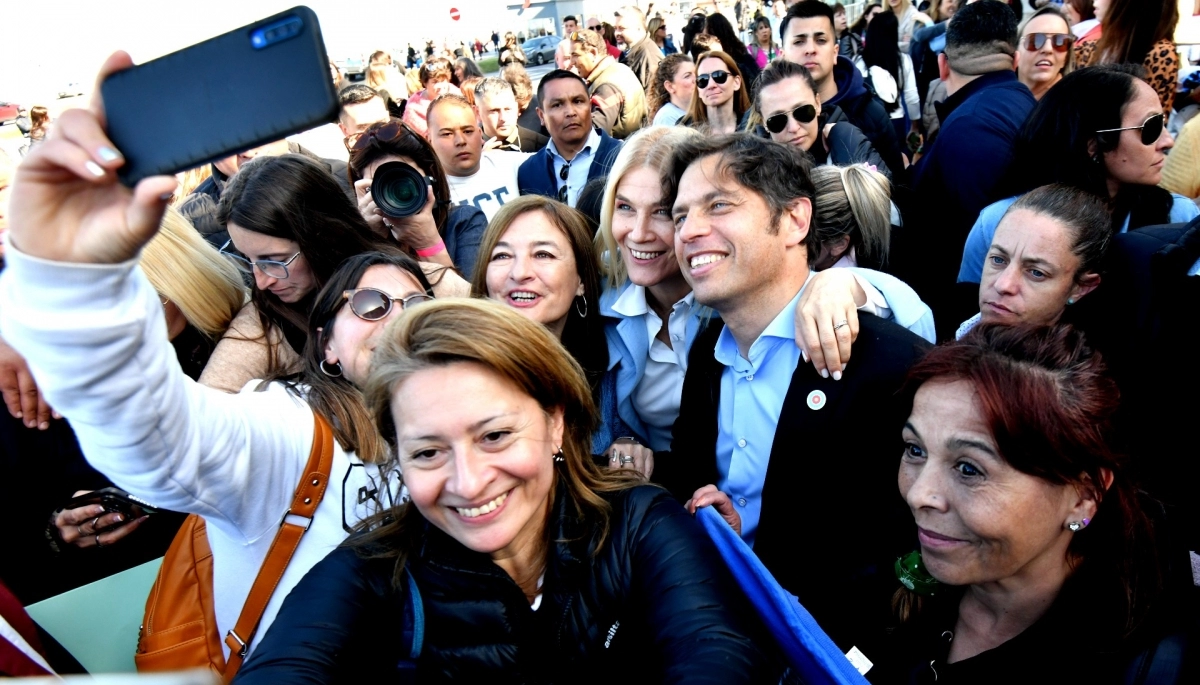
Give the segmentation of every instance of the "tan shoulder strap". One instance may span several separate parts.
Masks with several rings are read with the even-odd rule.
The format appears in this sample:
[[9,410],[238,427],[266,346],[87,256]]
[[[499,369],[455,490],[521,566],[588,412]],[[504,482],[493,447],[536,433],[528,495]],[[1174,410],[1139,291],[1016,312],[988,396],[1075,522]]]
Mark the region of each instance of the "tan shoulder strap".
[[257,630],[262,615],[303,536],[311,524],[315,512],[325,493],[331,471],[333,450],[333,432],[327,421],[319,414],[314,412],[315,426],[311,452],[301,480],[295,491],[294,497],[248,595],[235,627],[229,631],[224,640],[230,651],[224,675],[225,682],[229,683],[237,673]]

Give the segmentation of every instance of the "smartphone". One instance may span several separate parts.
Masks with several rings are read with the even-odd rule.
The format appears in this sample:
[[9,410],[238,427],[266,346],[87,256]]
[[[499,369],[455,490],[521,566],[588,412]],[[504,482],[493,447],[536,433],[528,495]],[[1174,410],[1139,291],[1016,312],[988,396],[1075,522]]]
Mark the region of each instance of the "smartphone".
[[122,183],[131,186],[145,177],[184,171],[337,119],[338,102],[316,13],[306,7],[300,6],[146,63],[112,74],[101,85],[109,137],[127,160],[118,171]]
[[86,506],[98,504],[102,505],[106,513],[121,513],[127,522],[145,515],[160,513],[161,510],[138,498],[116,487],[107,487],[72,498],[61,509],[74,509]]

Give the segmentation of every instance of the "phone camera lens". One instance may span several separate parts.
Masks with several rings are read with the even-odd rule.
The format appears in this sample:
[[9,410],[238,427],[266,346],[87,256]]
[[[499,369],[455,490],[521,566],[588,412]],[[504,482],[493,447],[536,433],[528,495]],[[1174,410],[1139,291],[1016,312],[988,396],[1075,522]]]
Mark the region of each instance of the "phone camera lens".
[[427,201],[428,182],[424,176],[405,162],[390,162],[380,166],[374,175],[370,191],[377,206],[385,215],[394,218],[403,218],[417,214],[423,209]]

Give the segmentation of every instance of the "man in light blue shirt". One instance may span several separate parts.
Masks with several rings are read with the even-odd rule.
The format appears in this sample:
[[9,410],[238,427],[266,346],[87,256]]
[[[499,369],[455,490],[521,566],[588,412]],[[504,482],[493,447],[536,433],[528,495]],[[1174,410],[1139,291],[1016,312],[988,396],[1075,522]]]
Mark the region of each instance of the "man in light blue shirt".
[[814,193],[809,160],[796,148],[742,134],[689,141],[677,147],[664,170],[664,188],[676,227],[674,250],[697,303],[719,313],[692,345],[670,453],[656,453],[654,478],[692,509],[712,505],[744,538],[784,588],[797,595],[840,646],[844,636],[852,647],[855,628],[869,621],[851,605],[864,594],[852,588],[859,580],[886,568],[916,545],[912,519],[896,486],[901,431],[907,412],[896,396],[909,367],[930,345],[903,327],[864,312],[859,315],[860,330],[851,344],[849,322],[830,322],[853,352],[840,380],[825,378],[801,360],[794,333],[796,304],[811,274],[809,234]]

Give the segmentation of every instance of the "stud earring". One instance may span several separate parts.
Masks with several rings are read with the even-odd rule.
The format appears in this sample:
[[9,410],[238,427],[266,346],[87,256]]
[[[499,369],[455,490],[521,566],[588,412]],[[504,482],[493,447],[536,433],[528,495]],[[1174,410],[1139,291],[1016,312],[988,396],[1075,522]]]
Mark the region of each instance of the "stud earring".
[[1067,524],[1068,529],[1072,532],[1078,532],[1084,528],[1084,524],[1078,521],[1072,521]]
[[1069,298],[1067,301],[1068,306],[1069,305],[1071,305],[1075,304],[1076,300],[1074,298]]

